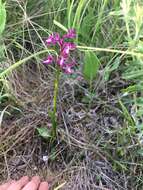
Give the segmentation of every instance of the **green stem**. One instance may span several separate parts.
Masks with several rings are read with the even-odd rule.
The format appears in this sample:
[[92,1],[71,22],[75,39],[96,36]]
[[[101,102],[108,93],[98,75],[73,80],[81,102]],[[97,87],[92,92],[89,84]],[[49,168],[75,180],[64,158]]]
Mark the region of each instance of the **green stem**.
[[59,86],[60,72],[59,68],[57,68],[56,76],[54,84],[54,90],[53,105],[52,120],[52,139],[55,139],[57,135],[57,115],[56,117],[57,109],[57,101]]
[[93,82],[91,78],[90,80],[89,87],[89,91],[90,95],[89,93],[90,98],[88,106],[88,110],[90,110],[93,99]]

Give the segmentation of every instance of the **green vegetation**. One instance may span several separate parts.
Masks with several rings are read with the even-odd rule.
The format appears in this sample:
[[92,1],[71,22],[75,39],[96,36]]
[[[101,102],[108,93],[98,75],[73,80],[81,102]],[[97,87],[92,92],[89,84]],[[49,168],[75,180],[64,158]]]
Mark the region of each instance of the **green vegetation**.
[[[139,190],[143,189],[143,70],[143,4],[142,0],[77,0],[31,0],[27,1],[11,0],[5,2],[0,0],[0,181],[10,177],[16,178],[26,173],[31,174],[36,173],[51,181],[51,189],[59,187],[66,190],[78,190],[97,189],[105,190],[126,189]],[[60,77],[58,94],[54,95],[55,67],[52,65],[43,65],[43,60],[47,54],[55,53],[52,47],[47,48],[45,41],[53,32],[57,32],[62,36],[71,28],[75,28],[77,33],[75,41],[77,47],[74,53],[74,57],[77,63],[73,74],[69,75],[61,73]],[[49,141],[49,130],[56,121],[57,139],[53,142]],[[54,115],[48,111],[53,107],[53,97],[56,97],[55,101],[56,103]]]

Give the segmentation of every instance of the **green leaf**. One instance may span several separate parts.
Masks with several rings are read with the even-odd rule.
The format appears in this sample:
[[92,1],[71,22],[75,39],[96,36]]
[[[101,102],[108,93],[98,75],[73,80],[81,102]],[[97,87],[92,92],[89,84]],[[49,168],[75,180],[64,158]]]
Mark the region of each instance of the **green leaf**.
[[90,34],[95,23],[94,24],[95,19],[94,15],[94,11],[90,10],[90,11],[87,16],[86,15],[83,19],[83,21],[80,27],[78,32],[81,34],[85,41],[86,40],[91,40],[90,37],[90,35],[88,34]]
[[[123,74],[123,79],[129,80],[133,79],[137,79],[143,76],[143,69],[140,69],[140,70],[128,72],[128,73]],[[133,69],[133,68],[132,67],[132,69]]]
[[11,97],[11,95],[7,93],[6,94],[0,95],[0,102],[4,99],[10,97]]
[[137,151],[140,156],[143,156],[143,149],[141,149]]
[[6,20],[6,14],[5,3],[1,3],[3,2],[0,0],[0,35],[1,35],[5,28]]
[[37,130],[40,136],[46,139],[50,138],[51,137],[50,132],[50,130],[48,128],[44,127],[40,128],[37,128]]
[[136,127],[138,130],[143,131],[143,122],[142,124],[138,124]]
[[143,91],[143,84],[141,81],[141,83],[133,85],[131,85],[128,87],[122,90],[123,93],[130,93],[131,94],[132,93],[139,92]]
[[132,127],[134,128],[135,124],[133,118],[132,117],[128,111],[128,110],[121,100],[119,100],[119,103],[121,107],[122,111],[123,114],[125,118],[131,126]]
[[59,22],[55,20],[53,20],[53,23],[64,31],[67,32],[69,30]]
[[143,53],[143,43],[140,39],[137,45],[136,50],[141,53]]
[[97,74],[97,73],[99,69],[100,62],[98,58],[95,54],[95,53],[87,51],[85,53],[85,57],[83,67],[83,75],[86,80],[91,81],[92,81],[96,78]]
[[95,91],[94,93],[89,92],[89,93],[84,96],[83,95],[82,102],[85,103],[89,104],[96,95]]
[[72,28],[76,28],[77,32],[80,26],[80,24],[79,23],[82,11],[87,1],[85,0],[80,0],[79,2],[78,0],[78,5],[76,10],[74,19]]
[[113,63],[112,65],[107,65],[104,70],[104,80],[107,81],[109,80],[110,74],[114,71],[118,69],[120,63],[120,59],[118,56]]

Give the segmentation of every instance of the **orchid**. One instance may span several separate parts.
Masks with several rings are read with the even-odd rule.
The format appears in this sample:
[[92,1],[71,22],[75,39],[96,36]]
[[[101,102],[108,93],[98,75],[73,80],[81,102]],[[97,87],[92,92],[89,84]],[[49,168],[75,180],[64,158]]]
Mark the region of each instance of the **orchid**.
[[47,45],[49,45],[53,44],[54,46],[58,41],[59,43],[60,37],[61,36],[57,33],[53,33],[53,35],[52,33],[46,41]]
[[66,38],[70,38],[72,39],[76,38],[76,33],[75,29],[69,29],[67,34],[66,34],[62,37]]
[[[61,71],[65,73],[66,74],[72,74],[74,71],[74,69],[73,69],[76,64],[75,60],[71,57],[71,52],[75,50],[76,49],[76,45],[70,40],[76,38],[76,31],[73,29],[69,29],[66,34],[64,34],[61,38],[59,34],[60,33],[54,33],[49,36],[45,43],[48,47],[50,46],[55,47],[57,54],[56,56],[52,55],[48,55],[46,59],[43,62],[43,64],[48,65],[54,63],[55,63],[56,67],[56,74],[54,86],[53,108],[53,112],[49,112],[52,123],[52,128],[50,137],[51,137],[54,141],[57,135],[57,114],[56,116],[57,110],[57,100],[59,85],[60,75]],[[71,41],[68,41],[69,40]]]
[[45,64],[50,64],[54,61],[54,57],[51,55],[50,54],[47,58],[48,59],[46,59],[42,62]]
[[59,64],[59,65],[62,69],[65,63],[65,59],[62,55],[61,57],[59,57],[57,64]]
[[[73,71],[72,67],[76,65],[70,64],[66,66],[65,64],[69,64],[67,63],[70,62],[70,55],[71,51],[75,50],[76,49],[76,45],[72,42],[68,42],[65,40],[69,39],[73,39],[76,38],[76,33],[74,29],[69,29],[67,33],[61,37],[60,37],[59,33],[55,33],[51,34],[47,40],[46,41],[46,45],[49,46],[57,46],[58,44],[59,54],[58,52],[58,57],[55,58],[54,56],[50,55],[42,62],[45,64],[51,64],[55,61],[60,67],[60,68],[64,73],[71,74]],[[67,68],[69,69],[64,69]],[[67,72],[68,71],[70,72]]]
[[69,74],[73,73],[73,72],[70,66],[66,66],[64,69],[65,73]]

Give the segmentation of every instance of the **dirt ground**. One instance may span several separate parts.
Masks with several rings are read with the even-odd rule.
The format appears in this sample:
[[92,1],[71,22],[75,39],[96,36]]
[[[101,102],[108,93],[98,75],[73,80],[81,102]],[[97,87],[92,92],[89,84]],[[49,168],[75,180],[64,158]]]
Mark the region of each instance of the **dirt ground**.
[[73,79],[69,79],[65,81],[61,79],[58,109],[58,140],[51,146],[48,141],[40,137],[36,129],[38,127],[51,127],[51,123],[47,113],[47,109],[50,109],[52,102],[52,89],[53,75],[48,72],[47,68],[43,67],[39,69],[29,66],[25,73],[23,69],[23,74],[14,72],[9,81],[13,81],[11,85],[14,94],[17,98],[13,105],[9,104],[6,110],[11,114],[5,114],[4,117],[1,128],[1,134],[0,138],[1,142],[0,151],[0,163],[1,167],[0,176],[1,181],[11,178],[16,179],[23,175],[27,174],[32,175],[37,174],[49,181],[52,190],[54,186],[56,186],[66,182],[64,186],[60,189],[71,190],[89,190],[96,189],[102,190],[127,189],[129,184],[125,174],[122,174],[123,170],[117,172],[116,167],[119,167],[120,163],[118,163],[116,148],[117,139],[116,132],[121,129],[124,123],[120,109],[118,109],[116,96],[120,89],[120,82],[123,86],[123,81],[119,81],[117,85],[116,85],[110,81],[110,88],[104,84],[96,82],[94,85],[96,94],[90,105],[87,101],[87,84],[82,82],[82,80]]

